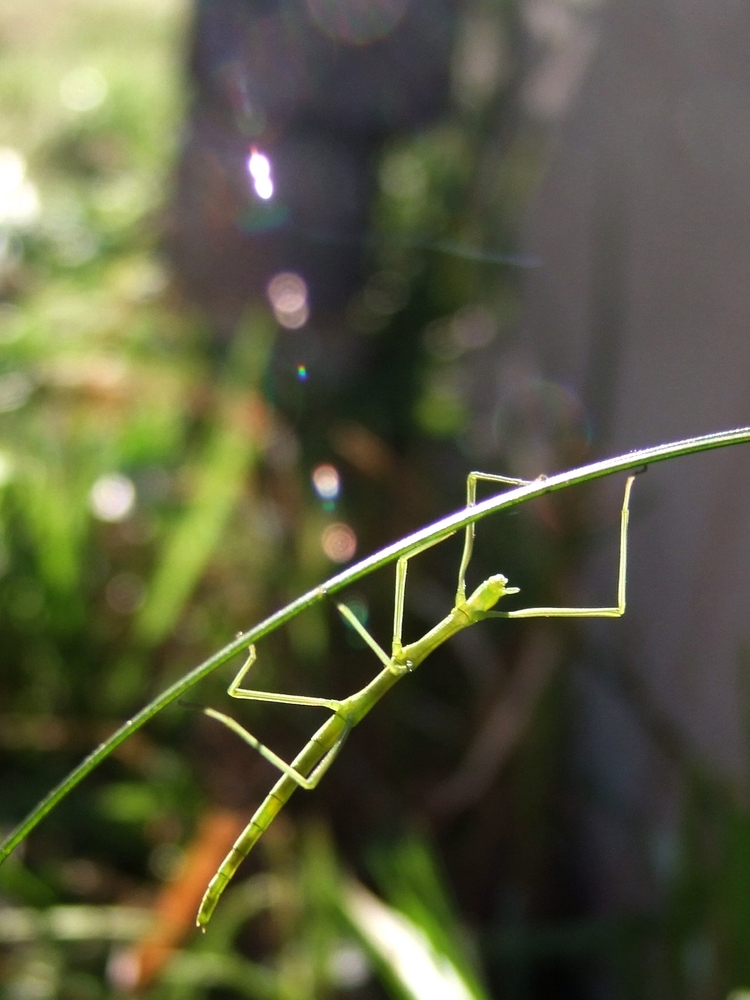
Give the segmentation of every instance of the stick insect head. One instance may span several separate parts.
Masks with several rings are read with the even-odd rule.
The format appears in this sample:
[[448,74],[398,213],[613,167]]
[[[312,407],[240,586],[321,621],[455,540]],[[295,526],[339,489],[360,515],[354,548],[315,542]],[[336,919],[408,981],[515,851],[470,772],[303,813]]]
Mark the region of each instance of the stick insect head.
[[508,581],[503,574],[496,574],[481,583],[467,600],[467,604],[475,612],[486,612],[492,609],[503,596],[520,592],[518,587],[507,587]]

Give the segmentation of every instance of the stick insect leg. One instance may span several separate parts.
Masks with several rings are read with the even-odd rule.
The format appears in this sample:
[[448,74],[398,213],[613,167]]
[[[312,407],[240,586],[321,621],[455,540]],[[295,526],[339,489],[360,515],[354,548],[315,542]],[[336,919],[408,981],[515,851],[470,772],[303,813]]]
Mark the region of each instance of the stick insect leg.
[[624,615],[626,604],[627,552],[630,493],[636,475],[630,475],[627,480],[625,488],[620,523],[620,536],[617,605],[613,607],[583,608],[543,607],[522,609],[508,612],[488,612],[487,617],[521,618],[538,617],[564,617],[568,618],[585,617],[619,617]]
[[[501,483],[509,485],[530,485],[533,481],[474,471],[467,476],[467,508],[473,507],[476,503],[476,486],[478,480]],[[464,548],[459,569],[456,602],[456,607],[466,600],[466,589],[465,576],[472,554],[475,535],[475,524],[472,523],[465,528],[465,537]]]
[[396,568],[396,576],[394,600],[394,619],[392,649],[392,658],[394,659],[400,655],[403,649],[402,640],[403,621],[405,601],[405,593],[408,563],[410,559],[446,539],[440,538],[428,542],[398,560]]
[[338,611],[347,622],[365,642],[386,667],[392,668],[393,664],[391,659],[347,605],[338,602],[336,605]]
[[[314,789],[338,755],[351,729],[351,720],[347,717],[342,734],[307,778],[263,744],[254,736],[237,722],[229,716],[210,708],[205,708],[204,712],[210,717],[222,723],[235,733],[258,752],[265,759],[272,764],[285,775],[291,778],[301,787],[307,790]],[[312,704],[319,705],[319,700],[312,700]]]
[[256,651],[254,645],[250,645],[247,660],[227,689],[230,696],[238,699],[269,702],[283,704],[293,704],[312,707],[320,707],[327,708],[334,712],[340,712],[343,704],[337,700],[319,698],[308,696],[292,695],[248,689],[239,686],[255,662],[256,658]]
[[[308,777],[302,775],[262,743],[232,718],[207,707],[205,713],[228,727],[255,749],[267,760],[305,789],[314,788],[330,766],[337,755],[351,727],[350,719],[345,716],[345,727],[341,736]],[[341,715],[343,710],[341,701],[300,695],[291,695],[244,688],[239,686],[256,660],[256,648],[251,644],[247,659],[228,688],[228,693],[231,697],[247,700],[325,708]]]

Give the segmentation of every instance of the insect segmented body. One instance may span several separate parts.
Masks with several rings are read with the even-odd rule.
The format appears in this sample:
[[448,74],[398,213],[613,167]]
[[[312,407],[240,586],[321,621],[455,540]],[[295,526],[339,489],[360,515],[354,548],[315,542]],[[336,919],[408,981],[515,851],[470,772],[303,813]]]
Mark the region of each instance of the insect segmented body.
[[[630,475],[626,483],[620,521],[620,555],[616,606],[595,608],[535,607],[504,612],[493,609],[505,595],[518,593],[518,588],[508,586],[507,578],[500,574],[488,577],[467,599],[465,577],[474,544],[474,523],[467,526],[454,607],[446,617],[416,641],[403,645],[402,638],[406,579],[409,560],[436,542],[431,542],[399,559],[396,569],[393,636],[391,654],[386,653],[345,604],[337,604],[338,610],[380,660],[384,668],[364,687],[344,700],[336,700],[252,690],[240,686],[256,659],[255,646],[249,647],[249,656],[227,691],[234,698],[327,708],[332,714],[289,765],[232,718],[210,708],[206,713],[235,732],[283,773],[259,807],[208,885],[197,915],[197,926],[205,928],[224,890],[246,856],[297,788],[314,789],[338,755],[349,733],[400,679],[417,668],[432,652],[462,629],[490,617],[520,618],[537,617],[620,617],[625,611],[629,502],[634,476]],[[476,486],[478,479],[521,486],[525,481],[481,473],[471,473],[467,482],[467,506],[476,504]]]

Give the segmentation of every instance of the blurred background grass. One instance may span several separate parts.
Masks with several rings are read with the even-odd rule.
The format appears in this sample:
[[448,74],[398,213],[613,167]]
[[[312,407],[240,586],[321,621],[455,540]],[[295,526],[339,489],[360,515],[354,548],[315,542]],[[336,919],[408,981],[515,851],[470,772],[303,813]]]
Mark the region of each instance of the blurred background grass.
[[[4,0],[0,18],[0,821],[8,829],[93,746],[154,693],[255,621],[349,561],[460,505],[469,468],[531,476],[583,461],[590,437],[577,400],[559,385],[529,384],[509,370],[504,399],[489,399],[486,378],[519,322],[523,259],[514,259],[521,220],[542,165],[544,133],[525,119],[516,96],[525,58],[515,6],[472,4],[448,17],[446,62],[429,109],[410,122],[374,129],[357,170],[368,179],[346,235],[324,228],[269,244],[247,213],[260,210],[241,168],[254,140],[249,111],[229,122],[199,58],[214,12],[173,0]],[[639,689],[631,697],[684,777],[686,810],[679,839],[660,845],[661,904],[604,918],[591,912],[574,830],[586,789],[570,763],[570,681],[562,667],[576,642],[574,633],[521,622],[516,629],[473,629],[399,687],[358,732],[315,795],[298,795],[245,866],[202,940],[191,930],[198,899],[219,860],[274,778],[269,766],[194,710],[207,703],[225,708],[229,672],[203,683],[192,705],[175,706],[131,740],[52,815],[0,871],[0,983],[7,1000],[110,997],[138,987],[149,998],[475,997],[714,997],[750,982],[750,822],[734,791],[700,769]],[[481,529],[475,579],[502,569],[530,602],[556,600],[584,536],[585,508],[565,498]],[[358,689],[377,665],[329,609],[306,613],[259,649],[259,681],[275,689],[341,696]],[[263,255],[305,259],[311,241],[328,264],[355,261],[346,280],[335,274],[319,322],[299,331],[266,301]],[[419,635],[450,609],[460,546],[457,539],[418,560],[410,574],[407,635]],[[246,705],[236,713],[283,754],[293,756],[312,728],[307,712]],[[389,640],[393,580],[386,572],[348,594],[381,642]],[[616,538],[615,508],[602,534]]]

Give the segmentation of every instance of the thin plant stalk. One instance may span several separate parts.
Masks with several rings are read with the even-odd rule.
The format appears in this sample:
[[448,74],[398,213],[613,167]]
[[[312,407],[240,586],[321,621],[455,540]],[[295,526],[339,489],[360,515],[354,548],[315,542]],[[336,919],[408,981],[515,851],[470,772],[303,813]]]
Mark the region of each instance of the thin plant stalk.
[[193,686],[249,646],[277,629],[308,608],[383,567],[428,546],[444,540],[456,532],[494,513],[511,508],[534,498],[625,471],[634,470],[677,457],[750,442],[750,426],[632,451],[624,455],[599,461],[515,487],[451,514],[384,548],[344,570],[296,599],[247,631],[238,633],[234,639],[155,698],[96,748],[65,778],[43,798],[7,837],[0,847],[0,863],[75,786],[135,732],[162,710],[181,697]]

